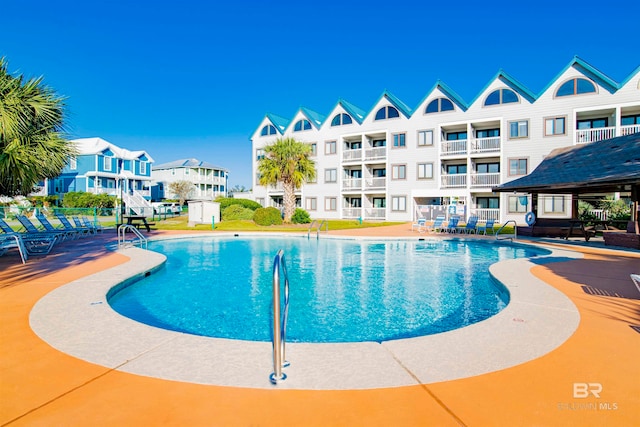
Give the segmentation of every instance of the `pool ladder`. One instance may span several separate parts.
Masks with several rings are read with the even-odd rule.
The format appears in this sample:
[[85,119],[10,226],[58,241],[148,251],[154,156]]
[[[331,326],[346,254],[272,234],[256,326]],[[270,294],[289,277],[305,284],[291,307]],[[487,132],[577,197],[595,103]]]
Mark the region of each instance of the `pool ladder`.
[[316,238],[319,239],[319,234],[323,226],[325,227],[325,231],[328,232],[328,223],[326,220],[322,220],[319,224],[317,220],[313,220],[309,227],[308,232],[308,236],[306,237],[310,238],[310,233],[314,226],[315,225],[317,226],[316,231]]
[[[277,385],[277,383],[286,379],[286,375],[282,371],[283,368],[289,366],[289,362],[286,361],[285,356],[286,328],[288,314],[289,296],[289,282],[283,250],[279,250],[274,259],[273,268],[273,335],[272,339],[274,372],[270,376],[270,380],[272,384]],[[284,304],[283,313],[281,316],[281,305],[280,290],[281,278],[280,271],[282,271],[282,278],[284,281]]]
[[[508,220],[503,224],[495,234],[495,235],[496,240],[509,240],[513,241],[517,239],[517,224],[515,220]],[[505,235],[501,237],[500,233],[509,223],[513,223],[514,225],[514,234],[512,235]]]
[[[127,224],[123,224],[118,227],[118,248],[120,249],[129,245],[135,245],[136,243],[141,247],[139,248],[147,249],[147,240],[144,236],[135,226]],[[126,241],[126,235],[127,231],[131,231],[135,234],[137,238],[137,243],[136,240]]]

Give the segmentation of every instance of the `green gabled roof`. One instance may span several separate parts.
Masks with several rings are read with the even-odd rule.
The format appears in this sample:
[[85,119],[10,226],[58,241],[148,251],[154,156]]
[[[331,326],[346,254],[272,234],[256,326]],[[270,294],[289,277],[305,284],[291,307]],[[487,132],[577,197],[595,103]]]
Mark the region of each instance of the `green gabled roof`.
[[367,114],[365,111],[346,101],[342,99],[340,99],[331,111],[335,110],[335,106],[341,105],[346,112],[359,124],[363,124],[362,123]]
[[412,114],[412,109],[403,102],[398,98],[389,92],[385,89],[382,94],[374,104],[374,105],[368,114],[371,114],[376,105],[380,102],[380,100],[386,97],[392,105],[400,111],[406,118],[410,118]]
[[638,66],[635,70],[630,73],[627,78],[626,78],[619,84],[619,88],[621,88],[627,84],[633,77],[639,73],[640,73],[640,66]]
[[468,105],[473,105],[478,99],[487,89],[495,80],[500,79],[504,83],[510,88],[526,99],[531,103],[534,103],[537,98],[532,92],[517,80],[511,76],[502,69],[500,69],[497,73],[485,86]]
[[441,80],[437,80],[434,85],[417,105],[415,111],[417,110],[436,89],[438,89],[450,100],[455,104],[463,111],[467,111],[468,107],[467,105],[461,97],[451,89]]
[[316,128],[320,128],[322,124],[326,118],[326,116],[309,109],[305,107],[300,107],[300,110],[307,118]]
[[611,93],[616,92],[620,87],[617,83],[595,68],[577,56],[573,56],[575,57],[563,68],[561,72],[557,74],[555,78],[550,81],[540,92],[538,96],[542,95],[545,92],[571,67],[574,67],[587,77],[596,82],[600,86],[604,88]]
[[268,118],[275,127],[277,131],[281,134],[283,134],[290,122],[291,121],[287,119],[277,115],[271,113],[267,113],[265,117]]

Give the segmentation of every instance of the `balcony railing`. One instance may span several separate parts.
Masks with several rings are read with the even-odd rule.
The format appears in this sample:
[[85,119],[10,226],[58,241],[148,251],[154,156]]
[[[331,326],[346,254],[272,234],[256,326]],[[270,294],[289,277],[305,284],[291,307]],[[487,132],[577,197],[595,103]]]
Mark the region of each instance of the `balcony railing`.
[[365,150],[365,160],[370,160],[385,159],[386,157],[386,147],[375,147],[377,148],[373,148]]
[[362,150],[360,149],[355,149],[351,150],[347,150],[343,151],[343,161],[347,162],[352,161],[360,161],[362,158]]
[[500,173],[478,173],[470,175],[471,181],[471,188],[486,187],[492,187],[496,186],[500,184]]
[[378,178],[369,178],[365,179],[365,189],[369,190],[372,189],[382,189],[386,188],[386,178],[382,177]]
[[469,210],[471,215],[477,216],[479,221],[486,221],[493,218],[496,222],[500,222],[500,209],[478,208],[473,208]]
[[365,219],[384,219],[386,215],[386,208],[366,208],[364,209],[365,213]]
[[466,187],[467,183],[467,174],[443,174],[441,177],[441,184],[442,188],[462,188]]
[[343,208],[342,213],[343,218],[360,218],[362,215],[362,208]]
[[342,184],[342,188],[347,191],[350,190],[361,190],[362,188],[362,178],[346,178],[348,179],[343,179]]
[[620,128],[620,132],[621,136],[629,135],[635,133],[639,133],[640,131],[640,124],[635,124],[633,125],[629,125],[621,126]]
[[472,139],[471,142],[471,153],[480,153],[495,152],[499,152],[501,148],[501,139],[498,135],[498,137],[492,137]]
[[615,127],[605,127],[601,128],[596,128],[590,129],[576,130],[576,143],[580,144],[583,143],[588,143],[595,142],[608,139],[615,137]]
[[445,141],[441,141],[441,156],[459,155],[463,155],[467,153],[467,139],[463,140]]

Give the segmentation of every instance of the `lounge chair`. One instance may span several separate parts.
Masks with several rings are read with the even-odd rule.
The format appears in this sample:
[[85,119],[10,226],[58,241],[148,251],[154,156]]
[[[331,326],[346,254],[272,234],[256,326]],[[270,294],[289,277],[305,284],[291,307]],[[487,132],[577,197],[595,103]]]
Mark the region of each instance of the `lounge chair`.
[[56,214],[56,217],[61,224],[63,225],[64,229],[70,231],[74,231],[78,233],[80,237],[86,236],[89,234],[95,234],[95,230],[85,226],[78,227],[78,226],[74,227],[68,219],[64,215],[60,214]]
[[61,230],[51,231],[41,230],[36,227],[26,216],[22,215],[16,215],[16,218],[24,228],[26,231],[24,235],[36,236],[40,236],[55,237],[57,242],[64,240],[67,236],[68,232]]
[[460,227],[459,230],[461,234],[463,232],[467,234],[476,233],[476,229],[478,220],[478,216],[470,216],[464,227]]
[[74,229],[70,230],[64,228],[60,229],[53,226],[44,215],[38,214],[40,215],[36,215],[36,219],[40,222],[46,231],[52,233],[59,232],[64,234],[65,238],[77,239],[80,235],[79,231]]
[[418,218],[416,222],[412,223],[412,230],[413,232],[416,228],[419,232],[423,232],[425,228],[426,224],[426,219],[422,217],[423,218]]
[[17,248],[21,257],[22,263],[25,264],[28,257],[28,253],[24,244],[20,236],[16,233],[14,234],[4,234],[0,235],[0,256],[4,255],[10,248]]
[[442,228],[444,232],[445,231],[449,233],[456,233],[459,220],[459,217],[451,217],[446,226]]
[[95,235],[95,233],[103,231],[103,227],[97,222],[95,223],[85,216],[81,218],[74,216],[72,217],[74,221],[74,222],[77,226],[82,225],[83,225],[88,228],[92,229]]
[[491,235],[495,235],[494,225],[495,221],[494,219],[489,219],[483,224],[478,224],[476,231],[479,235],[481,231],[483,235],[486,235],[488,231]]
[[442,216],[437,216],[433,223],[434,224],[426,225],[425,227],[425,231],[432,232],[441,231],[443,227],[442,225],[446,217]]
[[48,254],[57,241],[57,235],[52,235],[46,232],[24,233],[16,232],[2,219],[0,219],[0,228],[3,232],[0,236],[2,240],[2,245],[4,250],[0,250],[1,254],[5,253],[7,249],[14,247],[18,247],[24,264],[29,255],[44,254]]

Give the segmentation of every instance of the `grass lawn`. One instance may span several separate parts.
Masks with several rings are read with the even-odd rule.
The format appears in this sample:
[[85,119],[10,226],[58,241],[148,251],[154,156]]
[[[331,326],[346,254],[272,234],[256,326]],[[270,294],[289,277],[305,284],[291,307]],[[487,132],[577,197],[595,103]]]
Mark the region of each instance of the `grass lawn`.
[[[215,224],[215,230],[222,231],[264,231],[293,232],[308,231],[310,224],[296,224],[265,226],[256,225],[252,220],[233,220],[231,221],[222,221]],[[211,224],[198,224],[192,227],[188,227],[188,215],[184,214],[179,216],[162,220],[155,220],[155,228],[162,230],[211,230]],[[400,224],[402,222],[371,222],[363,221],[361,225],[358,220],[327,220],[329,230],[335,230],[376,227]]]

